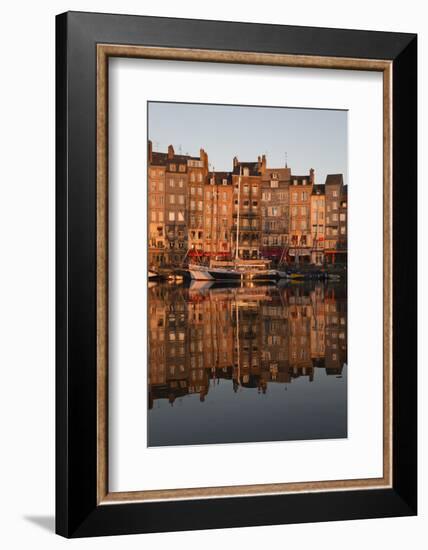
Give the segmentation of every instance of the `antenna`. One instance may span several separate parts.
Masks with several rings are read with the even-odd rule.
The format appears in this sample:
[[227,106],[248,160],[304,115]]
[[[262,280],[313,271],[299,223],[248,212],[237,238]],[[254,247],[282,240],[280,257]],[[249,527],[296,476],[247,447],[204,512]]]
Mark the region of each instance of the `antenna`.
[[288,168],[288,156],[286,151],[285,154],[285,168]]

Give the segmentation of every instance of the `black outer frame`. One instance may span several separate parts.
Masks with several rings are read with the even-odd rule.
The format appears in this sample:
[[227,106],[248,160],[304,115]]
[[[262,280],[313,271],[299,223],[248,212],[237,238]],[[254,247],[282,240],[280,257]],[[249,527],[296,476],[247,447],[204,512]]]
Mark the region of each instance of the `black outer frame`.
[[[416,515],[417,509],[417,239],[417,35],[408,34],[165,18],[72,12],[56,16],[56,397],[56,533],[66,537],[75,537],[326,521]],[[139,503],[97,505],[96,338],[96,43],[156,46],[375,59],[393,61],[393,402],[393,488],[374,489]]]

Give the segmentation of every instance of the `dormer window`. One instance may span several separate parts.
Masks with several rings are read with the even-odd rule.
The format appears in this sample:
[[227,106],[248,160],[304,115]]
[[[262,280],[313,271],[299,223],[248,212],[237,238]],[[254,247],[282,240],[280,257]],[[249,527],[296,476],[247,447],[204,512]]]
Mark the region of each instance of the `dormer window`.
[[293,184],[294,185],[296,186],[298,184],[298,180],[296,179],[294,179]]
[[307,182],[306,179],[303,179],[302,184],[305,185],[306,185]]
[[176,165],[174,164],[170,164],[170,171],[171,171],[175,172],[176,170]]
[[249,168],[247,167],[245,167],[243,171],[243,175],[245,176],[249,176]]

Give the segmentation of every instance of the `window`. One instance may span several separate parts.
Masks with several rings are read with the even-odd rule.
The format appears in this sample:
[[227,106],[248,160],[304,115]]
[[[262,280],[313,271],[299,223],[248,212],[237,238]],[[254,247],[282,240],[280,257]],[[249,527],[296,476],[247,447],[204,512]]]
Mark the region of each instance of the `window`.
[[198,182],[202,182],[203,178],[202,174],[203,173],[199,172],[197,177],[198,181]]
[[193,187],[190,188],[190,193],[192,196],[195,195],[195,188]]
[[175,183],[173,178],[170,178],[169,180],[169,184],[170,188],[174,188],[175,187]]
[[179,204],[182,204],[183,205],[185,201],[184,200],[184,195],[180,195],[179,194],[178,199]]
[[252,187],[252,191],[253,195],[257,195],[258,193],[258,186],[253,185]]
[[340,232],[343,236],[346,232],[346,228],[345,226],[341,226],[340,231]]
[[252,206],[256,208],[257,208],[258,204],[258,201],[252,201]]
[[301,223],[301,228],[302,230],[306,230],[307,226],[307,224],[306,220],[302,220]]
[[184,182],[184,181],[181,177],[179,180],[179,187],[182,188],[183,188]]
[[302,199],[303,201],[307,201],[308,196],[307,192],[303,192],[302,195]]
[[179,167],[179,171],[181,172],[185,172],[186,168],[184,164],[180,164]]
[[338,192],[335,188],[332,193],[333,197],[338,197]]
[[340,216],[340,221],[345,221],[346,219],[346,215],[345,213],[341,213]]
[[190,180],[191,182],[195,182],[196,181],[195,178],[195,174],[193,171],[190,175]]
[[206,193],[206,199],[209,200],[211,199],[211,193],[212,192],[208,191]]
[[338,202],[336,201],[332,203],[332,207],[335,211],[338,207]]
[[175,172],[176,170],[176,165],[174,164],[170,164],[170,171],[171,171]]
[[170,195],[169,198],[169,203],[171,204],[175,204],[175,195]]
[[202,210],[203,203],[202,201],[198,201],[198,210]]
[[245,167],[243,171],[243,175],[245,176],[249,176],[249,168],[247,167]]
[[243,188],[244,195],[245,194],[249,194],[249,185],[247,184],[245,184]]
[[304,205],[302,208],[301,206],[301,214],[302,216],[306,216],[307,214],[307,209]]
[[[298,194],[299,193],[295,192],[292,194],[293,202],[297,202],[298,200]],[[296,179],[295,181],[297,181]]]
[[170,222],[171,221],[175,221],[175,212],[171,211],[170,210],[168,218]]
[[303,179],[302,182],[303,185],[306,185],[307,181],[306,179]]
[[158,214],[158,216],[159,222],[163,222],[164,220],[164,218],[163,211],[159,211]]
[[184,222],[184,216],[182,212],[178,212],[178,221]]
[[151,214],[151,221],[154,222],[156,221],[156,211],[152,211]]

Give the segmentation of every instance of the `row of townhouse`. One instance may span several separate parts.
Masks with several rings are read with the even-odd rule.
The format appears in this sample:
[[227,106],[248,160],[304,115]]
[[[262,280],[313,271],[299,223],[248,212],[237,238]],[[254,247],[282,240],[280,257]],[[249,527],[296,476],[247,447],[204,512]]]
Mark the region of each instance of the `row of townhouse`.
[[274,261],[320,264],[346,261],[347,247],[347,187],[344,183],[342,174],[327,175],[325,184],[315,184],[315,174],[312,168],[307,175],[293,175],[288,167],[268,168],[265,155],[259,156],[256,162],[241,162],[234,156],[231,172],[210,172],[207,153],[201,148],[198,157],[176,154],[171,144],[166,153],[153,151],[149,141],[148,152],[148,198],[149,266],[178,266],[191,256],[226,258],[237,255],[242,258],[268,258]]

